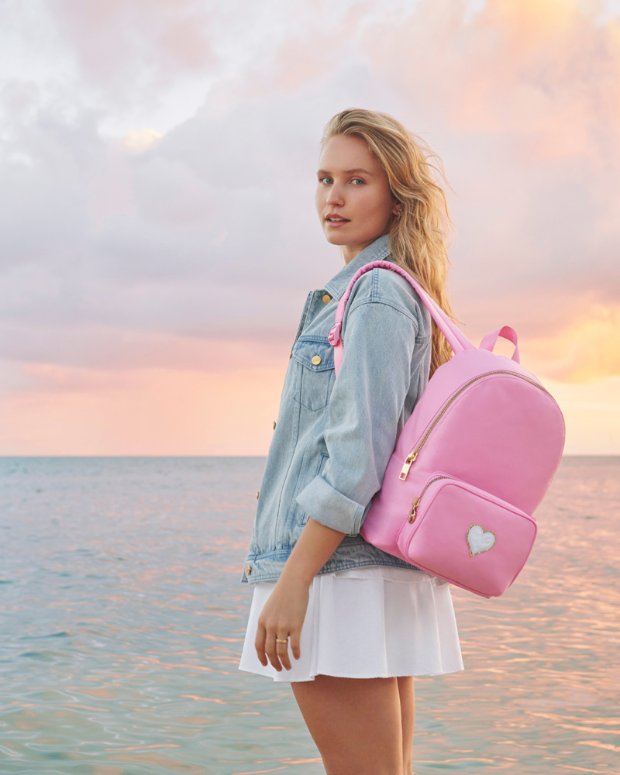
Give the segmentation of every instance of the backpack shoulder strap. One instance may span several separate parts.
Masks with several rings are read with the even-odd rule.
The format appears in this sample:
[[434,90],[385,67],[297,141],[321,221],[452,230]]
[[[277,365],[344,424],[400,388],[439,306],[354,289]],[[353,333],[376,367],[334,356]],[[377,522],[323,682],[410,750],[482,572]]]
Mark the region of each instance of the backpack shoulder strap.
[[342,356],[341,326],[346,306],[355,282],[365,273],[375,268],[385,268],[396,272],[405,278],[416,291],[423,304],[428,310],[433,319],[446,338],[455,353],[475,347],[464,334],[448,317],[439,306],[410,274],[400,266],[392,262],[383,260],[377,260],[364,265],[353,276],[338,303],[335,318],[335,323],[329,333],[328,338],[334,349],[334,359],[337,372]]

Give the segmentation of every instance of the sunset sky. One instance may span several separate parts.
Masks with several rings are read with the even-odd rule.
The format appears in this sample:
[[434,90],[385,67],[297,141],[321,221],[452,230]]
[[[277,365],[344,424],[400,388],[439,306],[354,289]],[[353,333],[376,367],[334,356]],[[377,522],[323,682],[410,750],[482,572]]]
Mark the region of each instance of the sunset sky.
[[567,422],[567,454],[620,454],[620,3],[591,0],[329,0],[54,0],[0,1],[0,455],[266,454],[291,345],[307,291],[320,287],[344,265],[340,250],[324,242],[313,202],[320,134],[331,114],[350,106],[388,111],[427,141],[444,162],[451,218],[449,295],[463,331],[475,342],[506,323],[518,330],[522,364],[537,374],[559,402]]

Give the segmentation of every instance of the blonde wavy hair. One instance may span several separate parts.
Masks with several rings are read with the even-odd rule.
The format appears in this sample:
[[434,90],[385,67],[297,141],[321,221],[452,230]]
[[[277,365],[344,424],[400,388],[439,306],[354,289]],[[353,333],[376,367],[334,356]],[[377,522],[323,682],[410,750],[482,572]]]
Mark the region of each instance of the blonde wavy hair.
[[[386,172],[392,195],[401,206],[399,216],[393,216],[389,230],[391,253],[396,263],[413,275],[450,318],[455,319],[445,290],[450,263],[447,250],[446,237],[451,222],[444,190],[433,180],[431,159],[437,159],[443,179],[445,176],[441,160],[421,138],[408,131],[403,125],[388,114],[362,109],[347,109],[333,116],[325,127],[321,145],[334,135],[350,135],[363,139],[377,158]],[[432,320],[432,347],[430,377],[441,364],[452,358],[452,350],[436,324]]]

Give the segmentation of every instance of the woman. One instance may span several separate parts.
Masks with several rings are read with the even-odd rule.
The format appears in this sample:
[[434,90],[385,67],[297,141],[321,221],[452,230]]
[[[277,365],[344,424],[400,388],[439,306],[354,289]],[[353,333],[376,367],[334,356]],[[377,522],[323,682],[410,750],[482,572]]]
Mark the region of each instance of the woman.
[[407,775],[411,773],[414,717],[413,675],[437,675],[464,669],[449,585],[363,541],[359,533],[368,505],[379,488],[396,439],[434,369],[450,357],[449,347],[409,283],[395,272],[378,268],[366,272],[355,284],[346,308],[342,329],[344,353],[337,380],[334,373],[333,351],[327,337],[334,322],[337,303],[354,273],[363,265],[378,258],[396,262],[415,276],[450,315],[445,289],[448,260],[441,225],[447,209],[444,193],[433,180],[426,147],[390,115],[353,108],[335,115],[327,125],[322,139],[315,204],[328,242],[341,247],[345,265],[323,288],[309,292],[292,349],[258,501],[251,543],[241,581],[255,585],[240,668],[288,682],[329,775]]

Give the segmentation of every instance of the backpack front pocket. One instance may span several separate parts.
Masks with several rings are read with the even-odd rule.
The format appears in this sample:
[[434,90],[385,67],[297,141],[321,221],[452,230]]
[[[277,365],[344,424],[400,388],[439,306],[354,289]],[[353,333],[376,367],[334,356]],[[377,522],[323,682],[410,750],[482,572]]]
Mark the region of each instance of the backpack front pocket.
[[531,551],[537,530],[536,521],[520,509],[490,493],[447,474],[439,472],[429,477],[412,503],[409,514],[398,536],[398,548],[408,561],[458,586],[486,597],[501,595],[521,571]]

